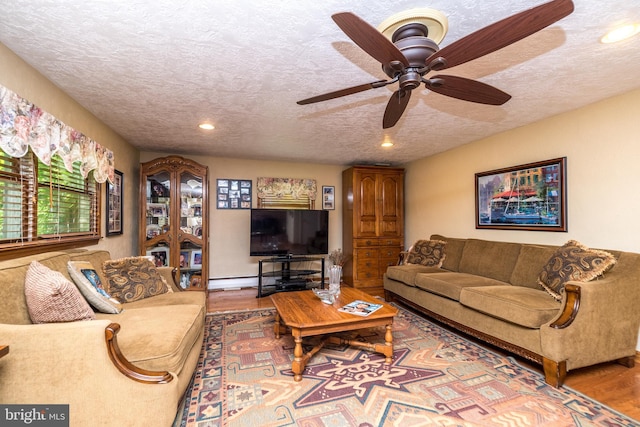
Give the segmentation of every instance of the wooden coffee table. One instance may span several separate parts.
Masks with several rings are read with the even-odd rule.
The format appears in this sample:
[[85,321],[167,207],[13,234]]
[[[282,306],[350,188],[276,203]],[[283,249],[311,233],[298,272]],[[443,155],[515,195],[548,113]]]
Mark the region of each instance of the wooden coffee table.
[[[391,363],[393,354],[392,322],[398,312],[396,308],[352,287],[342,287],[341,293],[333,305],[325,304],[310,290],[277,293],[270,296],[276,308],[276,321],[274,329],[276,338],[280,338],[282,325],[291,329],[291,333],[295,342],[292,369],[295,381],[300,381],[305,367],[309,359],[322,348],[326,342],[337,344],[345,344],[364,347],[384,355],[386,363]],[[329,334],[379,326],[385,326],[385,343],[369,343],[330,336]],[[360,300],[377,304],[383,304],[381,308],[365,317],[338,311],[339,308],[356,300]],[[325,335],[323,341],[304,355],[302,346],[302,337]]]

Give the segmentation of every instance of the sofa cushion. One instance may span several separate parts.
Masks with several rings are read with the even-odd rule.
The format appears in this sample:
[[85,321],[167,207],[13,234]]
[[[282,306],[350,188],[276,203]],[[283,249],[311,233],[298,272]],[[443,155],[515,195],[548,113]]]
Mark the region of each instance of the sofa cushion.
[[441,267],[446,255],[445,250],[446,242],[439,240],[418,240],[413,245],[407,256],[407,263],[421,265],[429,267]]
[[487,286],[483,287],[467,287],[461,291],[460,300],[461,304],[494,317],[528,328],[539,328],[544,324],[554,319],[559,313],[561,306],[543,291],[520,286]]
[[442,264],[442,268],[447,270],[456,272],[459,271],[459,266],[465,244],[466,244],[466,239],[454,238],[446,237],[436,234],[435,234],[430,237],[432,241],[433,240],[440,240],[446,242],[446,256]]
[[509,284],[489,278],[462,273],[448,272],[443,272],[439,273],[420,273],[416,275],[415,282],[416,287],[423,290],[458,301],[460,297],[460,293],[465,287],[488,286],[510,286]]
[[122,313],[116,315],[112,314],[96,313],[96,319],[108,319],[122,326],[117,336],[119,347],[126,358],[132,363],[140,368],[157,371],[166,370],[179,375],[190,352],[203,332],[205,311],[203,306],[197,305],[173,305],[169,306],[161,306],[134,308],[127,307]]
[[564,245],[556,250],[541,271],[538,280],[545,290],[557,300],[561,300],[565,283],[569,281],[575,281],[584,282],[592,280],[602,275],[616,263],[615,257],[611,254],[604,251],[591,249],[574,240],[570,240]]
[[509,281],[519,256],[520,249],[522,245],[518,243],[502,242],[473,239],[468,239],[465,245],[459,267],[460,272],[491,278],[504,282]]
[[194,291],[179,291],[159,295],[148,298],[142,299],[132,302],[123,304],[123,309],[128,310],[134,308],[153,307],[175,305],[198,305],[206,307],[206,292]]
[[26,273],[24,289],[29,315],[33,323],[46,323],[69,322],[81,320],[90,320],[95,319],[94,313],[77,288],[62,273],[50,269],[37,261],[32,261]]
[[557,248],[553,246],[542,246],[523,244],[521,248],[520,253],[509,282],[513,285],[518,286],[523,286],[539,290],[543,289],[538,282],[540,272],[548,261]]
[[137,257],[128,257],[115,260],[111,260],[105,261],[103,270],[109,282],[108,291],[112,296],[122,303],[134,301],[156,295],[163,294],[170,291],[169,286],[157,270],[152,261],[148,257],[142,256]]
[[69,261],[67,266],[69,274],[73,281],[87,301],[92,306],[100,312],[118,314],[122,309],[121,304],[107,293],[98,274],[91,263],[87,261]]
[[415,278],[418,273],[434,273],[443,272],[447,271],[436,267],[427,267],[422,265],[410,264],[405,264],[403,265],[387,267],[386,276],[390,279],[396,280],[410,286],[415,286]]

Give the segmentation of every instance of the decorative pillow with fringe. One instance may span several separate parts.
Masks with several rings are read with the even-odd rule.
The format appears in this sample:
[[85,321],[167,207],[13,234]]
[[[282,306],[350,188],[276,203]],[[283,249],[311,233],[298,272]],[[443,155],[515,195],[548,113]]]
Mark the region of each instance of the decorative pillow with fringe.
[[559,301],[562,300],[562,296],[566,282],[571,281],[588,282],[603,275],[608,270],[616,263],[615,257],[611,254],[604,251],[591,249],[574,240],[570,240],[557,250],[551,257],[541,272],[538,278],[538,283],[554,298]]
[[165,280],[158,271],[149,257],[143,256],[136,257],[128,257],[115,260],[109,260],[104,262],[103,269],[105,275],[109,281],[108,287],[108,291],[111,297],[115,298],[122,303],[131,302],[150,297],[170,292],[170,288]]
[[446,256],[445,251],[446,242],[439,240],[419,240],[414,243],[407,256],[407,264],[417,264],[432,267],[441,267]]

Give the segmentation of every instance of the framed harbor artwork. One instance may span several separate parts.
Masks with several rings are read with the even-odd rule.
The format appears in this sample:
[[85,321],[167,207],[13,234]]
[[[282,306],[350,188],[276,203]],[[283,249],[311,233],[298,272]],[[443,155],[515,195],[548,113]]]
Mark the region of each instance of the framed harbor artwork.
[[566,157],[554,159],[494,170],[475,174],[475,212],[477,229],[499,229],[567,232],[567,224]]

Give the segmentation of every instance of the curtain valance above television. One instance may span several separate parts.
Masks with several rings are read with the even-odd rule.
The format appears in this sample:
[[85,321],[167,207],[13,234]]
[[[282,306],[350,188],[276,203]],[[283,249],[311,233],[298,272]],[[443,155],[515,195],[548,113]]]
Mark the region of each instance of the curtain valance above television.
[[98,182],[102,183],[108,180],[113,183],[114,175],[114,153],[80,132],[68,126],[50,114],[8,89],[0,85],[0,148],[7,154],[13,157],[24,157],[30,148],[42,163],[49,165],[54,154],[62,159],[67,170],[73,173],[73,162],[81,162],[80,169],[84,179],[93,170],[94,179]]
[[297,208],[313,209],[317,194],[316,180],[312,179],[280,178],[257,177],[257,186],[258,208],[264,208],[271,207],[288,208],[299,207]]

